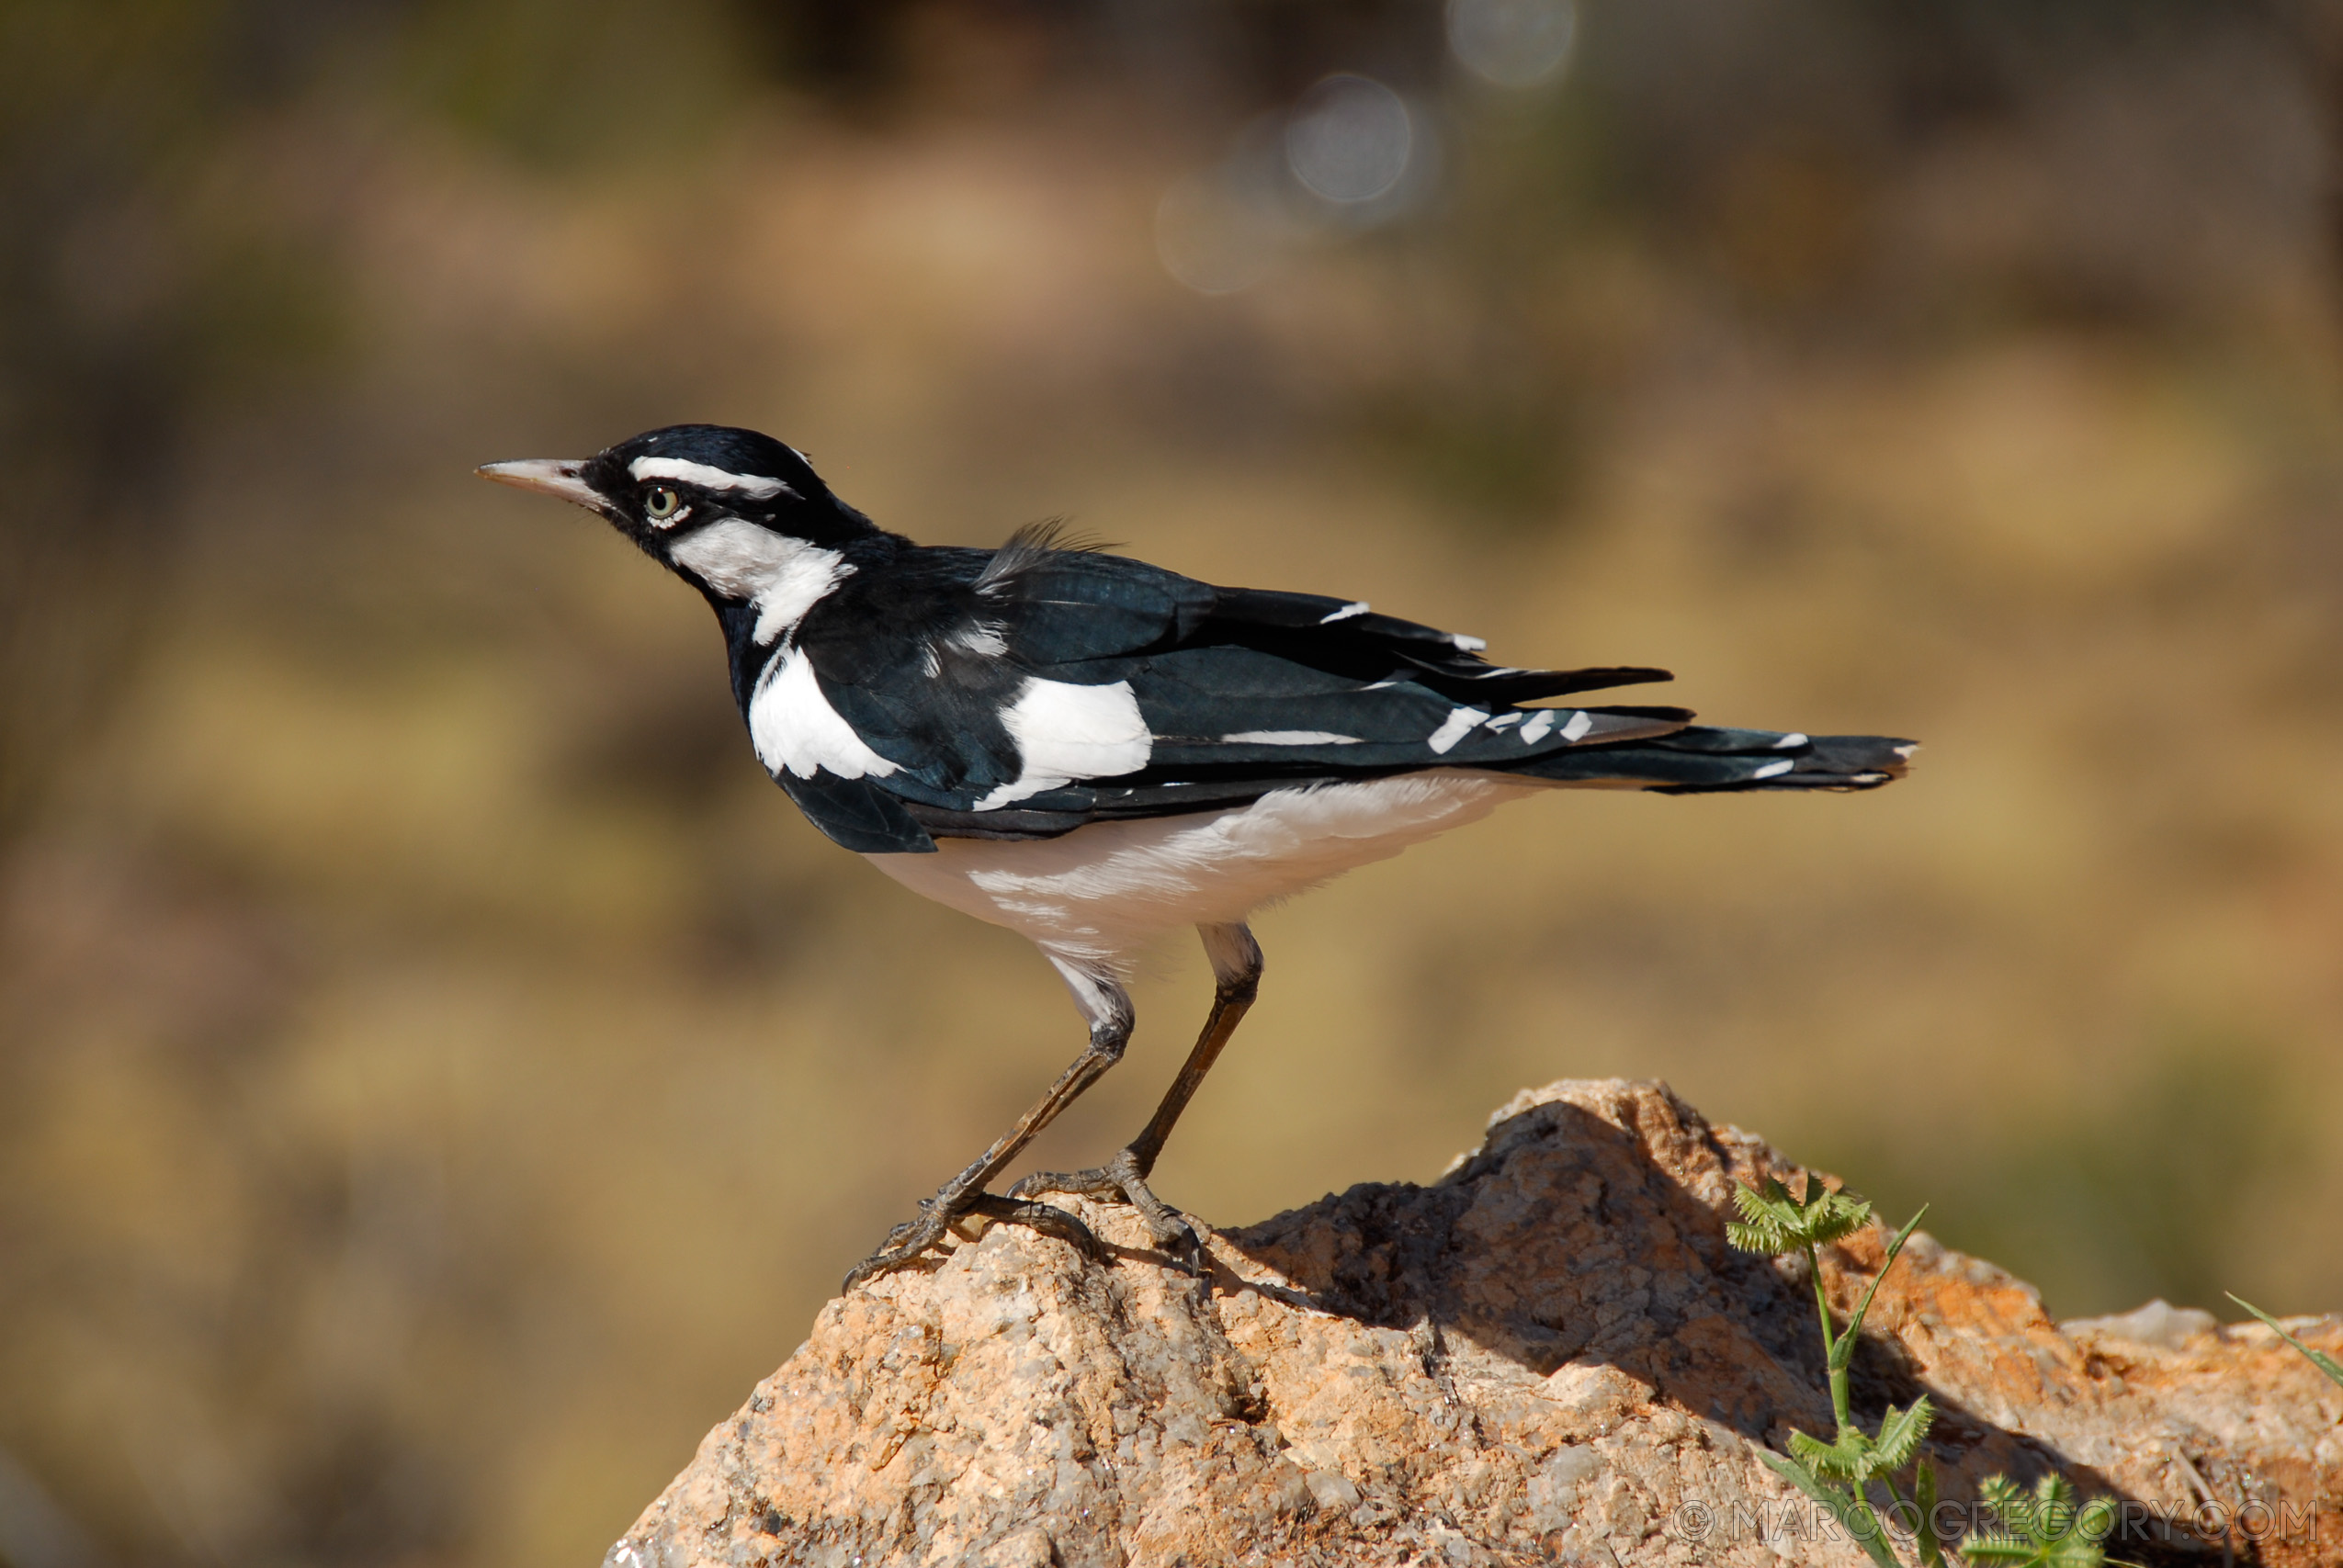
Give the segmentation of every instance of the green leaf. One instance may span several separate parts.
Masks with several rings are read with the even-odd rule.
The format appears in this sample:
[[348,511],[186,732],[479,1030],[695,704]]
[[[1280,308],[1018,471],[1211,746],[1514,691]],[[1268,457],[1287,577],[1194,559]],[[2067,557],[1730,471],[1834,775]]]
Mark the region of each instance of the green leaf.
[[2036,1518],[2029,1528],[2038,1540],[2055,1541],[2072,1533],[2078,1517],[2072,1486],[2061,1476],[2047,1473],[2038,1482],[2033,1500]]
[[1743,1185],[1735,1185],[1733,1198],[1746,1223],[1727,1223],[1726,1229],[1729,1243],[1741,1250],[1775,1255],[1794,1249],[1799,1242],[1786,1226],[1783,1215],[1794,1208],[1794,1201],[1777,1180],[1768,1178],[1763,1191]]
[[1789,1460],[1760,1450],[1758,1456],[1769,1467],[1828,1512],[1879,1568],[1902,1568],[1888,1544],[1885,1529],[1867,1505],[1855,1496],[1826,1484]]
[[2001,1522],[1998,1527],[1973,1533],[1959,1549],[1972,1564],[2009,1563],[2024,1568],[2103,1568],[2106,1559],[2100,1540],[2113,1528],[2117,1516],[2111,1499],[2099,1498],[2078,1511],[2073,1487],[2063,1476],[2044,1475],[2032,1494],[2024,1493],[2002,1475],[1987,1479],[1979,1493]]
[[1884,1419],[1870,1459],[1869,1473],[1887,1474],[1901,1469],[1913,1460],[1932,1422],[1934,1412],[1930,1401],[1924,1395],[1903,1412],[1890,1406]]
[[1802,1431],[1793,1430],[1789,1440],[1793,1454],[1817,1474],[1841,1480],[1854,1480],[1861,1470],[1868,1442],[1859,1431],[1842,1431],[1835,1442],[1827,1443]]
[[[1907,1240],[1928,1211],[1928,1205],[1924,1204],[1897,1233],[1887,1247],[1881,1268],[1873,1279],[1851,1316],[1845,1337],[1847,1344],[1851,1347],[1861,1329],[1876,1291],[1884,1280]],[[1852,1352],[1851,1348],[1846,1353],[1851,1360]]]
[[2283,1327],[2274,1317],[2230,1292],[2229,1297],[2278,1334],[2291,1346],[2310,1360],[2321,1372],[2339,1385],[2343,1385],[2343,1364],[2335,1358],[2305,1344]]
[[1914,1505],[1917,1511],[1916,1543],[1922,1568],[1942,1568],[1944,1561],[1942,1544],[1935,1533],[1933,1520],[1938,1503],[1938,1487],[1933,1467],[1924,1460],[1916,1468],[1914,1489]]
[[[1814,1245],[1820,1246],[1840,1239],[1868,1223],[1871,1217],[1871,1207],[1868,1202],[1849,1201],[1844,1209],[1828,1208],[1815,1217],[1810,1234]],[[1838,1201],[1839,1194],[1826,1194],[1828,1200]]]
[[1980,1487],[1980,1498],[1997,1516],[2005,1520],[2016,1520],[2030,1505],[2029,1500],[2007,1476],[1998,1474],[1987,1479]]
[[1810,1171],[1805,1178],[1803,1196],[1794,1198],[1778,1179],[1768,1177],[1762,1189],[1736,1185],[1732,1198],[1745,1220],[1726,1224],[1727,1240],[1738,1249],[1775,1255],[1839,1239],[1870,1221],[1872,1205],[1845,1193],[1829,1190]]
[[1755,1253],[1775,1256],[1793,1250],[1798,1245],[1769,1222],[1741,1223],[1728,1221],[1726,1227],[1728,1243],[1737,1249]]

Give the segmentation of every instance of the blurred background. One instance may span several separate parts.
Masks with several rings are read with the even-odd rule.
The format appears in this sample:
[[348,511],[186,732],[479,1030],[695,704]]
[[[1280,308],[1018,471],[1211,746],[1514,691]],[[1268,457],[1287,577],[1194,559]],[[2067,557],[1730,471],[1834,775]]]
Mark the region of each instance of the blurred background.
[[[1515,1088],[1569,1075],[1651,1077],[2013,1269],[2062,1316],[2241,1292],[2281,1313],[2343,1307],[2343,370],[2337,188],[2343,9],[2322,0],[5,0],[0,140],[0,1557],[13,1566],[589,1563],[807,1327],[843,1271],[1030,1100],[1080,1043],[1058,980],[1022,942],[916,900],[808,829],[751,758],[705,607],[593,519],[472,480],[481,460],[584,454],[648,426],[697,419],[761,426],[808,450],[843,496],[923,541],[985,544],[1052,513],[1203,579],[1337,593],[1484,637],[1507,662],[1667,664],[1678,700],[1726,722],[1920,736],[1914,779],[1866,797],[1539,800],[1262,918],[1264,998],[1172,1145],[1159,1189],[1215,1223],[1241,1224],[1360,1180],[1432,1178]],[[1209,976],[1184,945],[1149,970],[1127,1061],[1035,1152],[1048,1166],[1101,1158],[1142,1120],[1202,1017]]]

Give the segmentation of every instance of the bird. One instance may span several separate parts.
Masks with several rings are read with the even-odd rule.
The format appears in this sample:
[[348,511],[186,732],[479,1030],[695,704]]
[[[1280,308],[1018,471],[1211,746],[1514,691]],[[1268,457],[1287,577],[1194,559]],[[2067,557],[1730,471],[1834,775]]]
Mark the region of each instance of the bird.
[[[722,629],[733,694],[755,758],[816,829],[912,892],[1030,939],[1064,981],[1088,1031],[1081,1051],[1032,1106],[846,1276],[844,1290],[930,1255],[968,1215],[1023,1223],[1097,1252],[1088,1226],[1042,1194],[1086,1194],[1136,1209],[1165,1258],[1195,1270],[1202,1252],[1194,1228],[1149,1185],[1165,1141],[1257,996],[1264,960],[1247,921],[1262,908],[1550,788],[1610,787],[1672,794],[1872,789],[1905,776],[1915,741],[1699,725],[1684,707],[1556,702],[1673,678],[1656,667],[1530,669],[1490,662],[1483,640],[1381,614],[1356,598],[1213,585],[1073,537],[1056,521],[1020,529],[997,549],[918,545],[840,500],[796,447],[748,428],[682,423],[640,434],[585,458],[490,462],[479,475],[594,512],[705,597]],[[1029,1142],[1121,1059],[1136,1021],[1125,981],[1140,949],[1183,926],[1199,931],[1216,994],[1195,1043],[1149,1122],[1103,1167],[1032,1174],[999,1194],[990,1188]]]

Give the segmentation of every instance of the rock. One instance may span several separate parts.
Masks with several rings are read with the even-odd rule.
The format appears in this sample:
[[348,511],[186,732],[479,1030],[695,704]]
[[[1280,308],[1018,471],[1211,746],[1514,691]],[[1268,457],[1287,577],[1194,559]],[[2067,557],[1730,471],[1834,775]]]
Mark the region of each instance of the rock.
[[2158,1297],[2129,1313],[2071,1320],[2061,1325],[2061,1331],[2070,1339],[2119,1339],[2168,1350],[2183,1350],[2190,1341],[2217,1330],[2218,1321],[2211,1313],[2192,1308],[2177,1308]]
[[[611,1551],[606,1568],[805,1564],[1862,1564],[1866,1556],[1759,1461],[1796,1428],[1827,1435],[1832,1419],[1805,1267],[1734,1252],[1723,1236],[1731,1185],[1799,1171],[1755,1136],[1708,1124],[1661,1084],[1570,1080],[1520,1095],[1493,1116],[1486,1141],[1432,1186],[1365,1185],[1242,1230],[1210,1233],[1208,1280],[1171,1269],[1125,1210],[1078,1203],[1113,1255],[1106,1267],[1017,1226],[996,1226],[926,1271],[896,1273],[829,1304],[805,1345],[703,1442],[695,1460]],[[2056,1326],[2024,1282],[1918,1234],[1880,1292],[1854,1370],[1860,1417],[1927,1392],[1941,1410],[1930,1447],[1948,1500],[1940,1523],[1959,1534],[1984,1477],[2065,1472],[2083,1492],[2123,1499],[2126,1558],[2142,1562],[2243,1560],[2280,1568],[2343,1559],[2343,1505],[2321,1483],[2343,1464],[2343,1393],[2259,1325],[2222,1329],[2169,1308]],[[1827,1252],[1824,1286],[1843,1311],[1878,1267],[1886,1237],[1874,1226]],[[2343,1320],[2289,1325],[2322,1348],[2343,1348]]]

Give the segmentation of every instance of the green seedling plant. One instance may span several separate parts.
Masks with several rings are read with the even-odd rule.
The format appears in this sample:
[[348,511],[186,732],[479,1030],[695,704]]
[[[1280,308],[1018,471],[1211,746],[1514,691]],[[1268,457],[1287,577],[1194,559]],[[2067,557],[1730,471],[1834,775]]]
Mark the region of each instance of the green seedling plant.
[[[1936,1412],[1925,1395],[1902,1411],[1889,1406],[1876,1433],[1866,1432],[1851,1416],[1850,1381],[1853,1357],[1872,1300],[1927,1210],[1925,1205],[1890,1241],[1882,1265],[1842,1328],[1837,1325],[1819,1267],[1819,1249],[1872,1222],[1871,1203],[1828,1189],[1809,1172],[1801,1197],[1769,1177],[1762,1190],[1736,1185],[1734,1198],[1744,1220],[1726,1224],[1727,1239],[1736,1248],[1769,1256],[1805,1253],[1820,1323],[1837,1432],[1829,1443],[1794,1429],[1787,1458],[1760,1450],[1760,1460],[1829,1513],[1880,1568],[1902,1568],[1866,1489],[1875,1482],[1915,1523],[1914,1544],[1921,1568],[1943,1568],[1946,1558],[1931,1526],[1939,1497],[1935,1472],[1919,1452]],[[2106,1568],[2103,1543],[2116,1518],[2114,1503],[2102,1497],[2077,1510],[2072,1487],[2062,1476],[2046,1476],[2031,1495],[1999,1474],[1986,1481],[1980,1494],[2000,1522],[1997,1529],[1973,1532],[1958,1549],[1973,1568]],[[1913,1472],[1909,1497],[1896,1488],[1895,1475],[1908,1466]],[[2340,1383],[2343,1369],[2306,1349]]]
[[2232,1293],[2228,1293],[2231,1299],[2276,1333],[2288,1344],[2310,1360],[2322,1373],[2339,1386],[2343,1386],[2343,1364],[2335,1358],[2304,1343],[2286,1329],[2271,1315]]
[[1961,1546],[1961,1553],[1975,1568],[2100,1568],[2107,1561],[2102,1542],[2116,1522],[2114,1500],[2102,1496],[2078,1508],[2071,1483],[2058,1475],[2044,1475],[2030,1495],[2005,1477],[1997,1475],[1985,1482],[1980,1495],[2000,1522],[1998,1528],[1971,1535]]
[[[1789,1458],[1760,1451],[1761,1461],[1831,1515],[1880,1568],[1901,1568],[1866,1490],[1874,1482],[1885,1489],[1898,1511],[1908,1507],[1919,1525],[1914,1537],[1922,1568],[1941,1568],[1942,1550],[1928,1524],[1937,1502],[1934,1472],[1919,1452],[1935,1412],[1924,1394],[1906,1409],[1888,1408],[1876,1433],[1866,1432],[1853,1418],[1851,1404],[1851,1370],[1861,1330],[1876,1291],[1925,1212],[1925,1206],[1892,1238],[1878,1275],[1871,1281],[1842,1330],[1837,1325],[1820,1268],[1818,1250],[1871,1223],[1871,1203],[1827,1188],[1809,1172],[1801,1196],[1793,1196],[1780,1181],[1769,1177],[1762,1190],[1737,1184],[1733,1195],[1743,1220],[1726,1224],[1728,1241],[1738,1249],[1774,1257],[1802,1251],[1806,1259],[1821,1328],[1837,1434],[1828,1443],[1799,1430],[1791,1432]],[[1898,1491],[1893,1476],[1908,1466],[1914,1471],[1910,1498]]]

